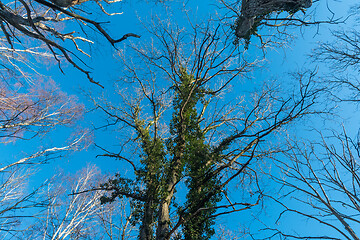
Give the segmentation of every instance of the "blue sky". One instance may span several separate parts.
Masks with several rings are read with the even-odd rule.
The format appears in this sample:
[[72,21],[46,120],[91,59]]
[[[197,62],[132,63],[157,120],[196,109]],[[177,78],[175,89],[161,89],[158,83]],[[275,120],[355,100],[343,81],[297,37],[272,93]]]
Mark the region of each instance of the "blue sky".
[[[121,74],[121,67],[115,57],[117,51],[100,36],[95,36],[98,42],[92,51],[91,60],[84,57],[92,68],[93,78],[105,86],[104,90],[90,83],[83,74],[67,64],[64,64],[65,76],[58,70],[56,65],[46,69],[39,69],[43,74],[50,76],[59,84],[62,90],[69,94],[78,96],[79,101],[85,104],[88,108],[92,108],[90,100],[83,93],[89,93],[96,96],[104,94],[112,96],[113,82],[118,79]],[[307,55],[319,40],[329,39],[329,28],[338,28],[342,26],[332,26],[322,25],[318,34],[316,28],[311,27],[304,29],[303,34],[289,44],[288,48],[269,50],[266,56],[267,61],[264,70],[253,73],[254,84],[261,83],[265,79],[270,79],[274,77],[287,81],[286,72],[297,70],[310,65]],[[141,35],[141,39],[130,39],[133,43],[149,41],[149,36],[139,22],[138,17],[146,24],[152,14],[164,14],[163,6],[137,1],[120,4],[119,10],[124,13],[110,18],[111,22],[107,26],[110,33],[115,37],[120,37],[126,33],[131,32]],[[94,163],[101,168],[103,172],[113,172],[123,167],[120,162],[106,158],[94,158],[101,152],[92,146],[86,150],[76,152],[62,159],[58,159],[46,165],[39,166],[39,171],[34,182],[40,182],[58,172],[62,168],[65,172],[74,173],[90,163]],[[14,144],[3,145],[0,151],[0,155],[5,159],[16,159],[33,151],[35,146],[52,145],[61,146],[74,129],[62,128],[54,131],[43,138],[37,138],[26,142],[19,141]],[[255,209],[221,218],[219,222],[230,226],[235,232],[242,224],[246,225],[250,224],[251,228],[258,229],[262,227],[257,221],[250,223],[251,216],[257,213],[258,209]],[[189,16],[199,21],[214,14],[215,7],[206,1],[188,1],[187,8],[191,9]],[[111,129],[110,131],[97,131],[93,133],[94,141],[101,146],[115,145],[113,133]],[[91,112],[84,115],[83,119],[79,123],[82,127],[91,129],[104,123],[97,113]],[[346,1],[342,2],[328,1],[329,7],[336,11],[337,16],[342,16],[347,13],[348,6],[357,1]],[[278,209],[271,209],[274,205],[266,208],[268,211],[258,216],[264,221],[273,224],[274,216]],[[185,20],[183,14],[175,9],[181,7],[181,3],[168,3],[175,19],[180,23]],[[317,10],[319,20],[329,12],[324,8],[325,0]],[[355,130],[360,123],[358,119],[348,120],[348,127]],[[301,222],[304,231],[323,231],[320,229],[314,228]],[[299,136],[309,134],[303,129],[296,129]],[[124,42],[117,45],[120,50],[126,48],[128,42]],[[251,48],[247,54],[260,54],[255,48]],[[296,217],[291,217],[287,222],[300,222]],[[293,29],[294,34],[299,34],[299,29]],[[315,120],[314,124],[323,124]]]

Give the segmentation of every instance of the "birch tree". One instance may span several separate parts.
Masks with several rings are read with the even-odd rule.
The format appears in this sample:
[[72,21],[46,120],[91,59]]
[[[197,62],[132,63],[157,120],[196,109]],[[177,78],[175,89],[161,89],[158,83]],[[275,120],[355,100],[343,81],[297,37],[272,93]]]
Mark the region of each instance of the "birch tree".
[[41,208],[37,211],[30,209],[31,213],[37,213],[35,218],[30,221],[18,225],[24,229],[13,234],[17,239],[50,239],[54,240],[67,239],[86,239],[90,240],[115,239],[123,240],[128,239],[132,236],[132,229],[128,222],[129,217],[123,202],[119,202],[107,205],[101,205],[99,197],[103,194],[103,190],[87,191],[90,188],[95,188],[99,185],[99,181],[105,177],[95,165],[90,165],[80,170],[75,174],[66,174],[60,171],[48,181],[44,187],[37,193],[37,198],[43,199]]
[[[81,115],[83,110],[83,106],[77,103],[76,99],[70,97],[63,93],[54,84],[50,83],[44,84],[39,84],[30,88],[19,85],[11,85],[3,84],[0,89],[0,143],[4,149],[5,144],[30,141],[35,138],[40,136],[44,137],[46,133],[59,126],[68,126],[74,123]],[[23,219],[29,219],[32,213],[39,211],[46,206],[46,199],[38,199],[38,193],[46,185],[44,184],[37,187],[27,185],[30,179],[36,171],[34,167],[70,152],[78,149],[84,146],[85,134],[81,132],[77,137],[59,146],[38,146],[33,144],[31,152],[18,151],[10,157],[3,156],[0,165],[0,200],[2,209],[0,215],[1,232],[5,235],[10,235],[23,230],[21,223]],[[30,211],[30,215],[24,215],[22,211]],[[36,213],[31,217],[36,217]]]

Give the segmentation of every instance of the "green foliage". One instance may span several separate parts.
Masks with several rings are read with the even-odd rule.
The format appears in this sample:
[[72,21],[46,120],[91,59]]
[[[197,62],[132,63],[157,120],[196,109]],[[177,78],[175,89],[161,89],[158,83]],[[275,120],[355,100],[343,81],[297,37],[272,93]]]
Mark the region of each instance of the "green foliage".
[[101,188],[108,189],[115,189],[118,191],[113,191],[110,196],[103,195],[100,199],[100,200],[102,204],[109,203],[115,201],[118,196],[122,197],[124,196],[117,193],[122,192],[134,192],[134,190],[135,186],[133,186],[132,181],[128,179],[122,177],[118,174],[115,174],[115,178],[114,179],[110,179],[105,183],[100,186]]
[[[221,150],[215,151],[205,142],[205,136],[199,123],[199,116],[197,108],[198,103],[206,104],[205,88],[201,86],[201,80],[196,80],[186,72],[186,68],[180,68],[181,75],[179,83],[173,86],[174,91],[173,114],[170,123],[170,131],[171,137],[165,141],[159,137],[154,138],[145,123],[140,117],[140,109],[135,110],[135,125],[138,132],[137,138],[142,150],[140,157],[140,165],[136,172],[136,181],[131,181],[118,175],[103,186],[110,189],[117,189],[109,196],[105,196],[101,198],[102,203],[113,202],[117,196],[124,196],[118,192],[136,194],[144,199],[133,199],[131,203],[133,210],[132,224],[151,225],[150,232],[154,223],[154,218],[159,215],[159,206],[170,194],[167,185],[173,174],[177,174],[177,178],[186,177],[186,184],[188,191],[184,208],[177,206],[173,202],[172,207],[178,208],[178,213],[182,212],[187,220],[183,226],[183,232],[185,239],[203,240],[210,239],[214,232],[213,226],[214,221],[209,217],[215,213],[216,204],[222,199],[218,187],[220,183],[216,176],[208,176],[209,172],[221,156]],[[140,191],[139,186],[143,186],[144,190]],[[152,222],[143,222],[148,218]],[[198,211],[199,207],[206,210]]]
[[[207,179],[209,170],[211,169],[216,161],[212,156],[210,151],[211,149],[204,143],[204,139],[194,137],[189,143],[186,154],[187,162],[186,170],[189,177],[187,183],[189,190],[187,197],[187,203],[188,211],[190,214],[189,218],[185,225],[185,239],[192,239],[196,240],[205,239],[209,239],[214,234],[214,230],[212,227],[214,223],[213,219],[209,218],[217,211],[215,209],[217,202],[221,200],[221,195],[217,188],[219,184],[218,178],[214,177]],[[206,210],[198,211],[199,207]],[[196,212],[195,217],[190,216]],[[209,194],[211,194],[209,198]]]
[[[139,199],[133,198],[130,203],[133,210],[131,223],[134,225],[141,223],[144,218],[144,209],[148,207],[151,216],[146,216],[151,219],[156,213],[163,190],[162,186],[164,185],[162,176],[166,159],[165,147],[162,139],[152,137],[149,130],[144,127],[144,121],[137,116],[135,124],[138,130],[138,136],[137,138],[141,146],[142,151],[140,154],[140,162],[141,164],[139,168],[136,172],[136,182],[122,177],[117,173],[115,179],[109,181],[102,186],[109,189],[117,189],[111,193],[111,196],[101,196],[101,202],[104,203],[113,202],[118,197],[123,197],[127,193],[139,196]],[[140,186],[144,186],[145,190],[140,190]],[[134,113],[139,115],[140,109]],[[139,200],[140,198],[145,200]]]
[[139,130],[139,134],[138,138],[141,144],[142,153],[140,154],[141,160],[141,168],[137,172],[136,182],[145,186],[145,193],[146,201],[133,203],[134,209],[133,215],[136,220],[133,223],[149,224],[150,223],[141,221],[145,219],[152,221],[157,212],[160,200],[163,196],[164,188],[163,175],[166,159],[165,147],[162,139],[152,137],[148,129],[144,128],[142,120],[135,123]]
[[[171,133],[179,136],[180,131],[184,131],[180,134],[185,141],[185,148],[183,154],[183,162],[187,179],[186,183],[188,187],[187,201],[186,203],[188,220],[185,222],[183,231],[185,239],[192,239],[196,240],[210,239],[214,233],[213,224],[213,220],[209,218],[215,211],[216,203],[221,200],[220,194],[213,194],[208,200],[206,198],[218,184],[218,180],[214,177],[204,181],[207,176],[207,172],[211,169],[216,161],[212,156],[211,149],[205,142],[205,136],[199,124],[199,118],[196,106],[200,101],[205,102],[204,88],[199,85],[200,81],[196,81],[193,76],[187,74],[186,69],[181,69],[181,80],[176,92],[174,103],[174,113],[171,128]],[[197,211],[199,207],[207,210]]]

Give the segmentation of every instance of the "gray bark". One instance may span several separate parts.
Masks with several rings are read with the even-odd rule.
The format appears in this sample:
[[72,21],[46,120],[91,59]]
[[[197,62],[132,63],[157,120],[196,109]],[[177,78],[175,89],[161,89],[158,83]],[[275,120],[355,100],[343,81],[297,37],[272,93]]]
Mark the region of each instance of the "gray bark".
[[153,202],[152,198],[149,198],[145,203],[143,217],[141,223],[143,224],[141,224],[139,236],[139,240],[151,240],[153,239],[152,234],[153,236],[153,230],[152,226],[154,221],[154,217]]
[[241,14],[237,22],[237,26],[235,31],[236,37],[243,38],[248,35],[250,30],[254,27],[254,20],[256,17],[264,15],[272,12],[281,11],[287,11],[291,9],[310,8],[312,4],[312,0],[243,0],[241,8]]
[[182,134],[185,132],[186,126],[182,123],[181,128],[179,135],[180,140],[178,147],[176,150],[172,165],[173,166],[170,173],[170,176],[166,184],[167,192],[167,196],[162,201],[160,205],[159,214],[158,225],[156,233],[156,240],[164,240],[168,239],[170,218],[169,213],[169,209],[174,192],[175,185],[176,185],[180,178],[181,168],[181,161],[185,147],[185,138]]
[[72,6],[80,4],[89,0],[50,0],[53,4],[57,5],[57,6],[66,8]]

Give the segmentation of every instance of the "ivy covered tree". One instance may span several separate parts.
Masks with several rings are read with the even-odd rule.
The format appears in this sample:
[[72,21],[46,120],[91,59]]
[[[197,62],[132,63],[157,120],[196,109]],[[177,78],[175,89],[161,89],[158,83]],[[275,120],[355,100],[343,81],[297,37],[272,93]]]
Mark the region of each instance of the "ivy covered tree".
[[[118,84],[119,103],[93,98],[95,106],[108,117],[107,122],[102,128],[117,127],[120,151],[111,146],[97,146],[104,151],[100,156],[116,158],[130,164],[102,185],[102,189],[108,191],[101,199],[104,204],[115,201],[119,198],[127,198],[133,206],[133,224],[139,228],[138,238],[142,240],[159,239],[209,239],[215,234],[214,223],[216,218],[223,215],[242,211],[260,203],[263,194],[257,183],[256,165],[274,152],[280,151],[279,146],[272,145],[270,140],[289,124],[305,115],[312,113],[311,107],[315,102],[318,91],[313,88],[311,77],[300,81],[298,91],[287,95],[280,92],[276,86],[266,84],[249,94],[245,83],[241,83],[256,64],[245,59],[223,28],[211,26],[211,21],[206,24],[193,24],[190,32],[163,21],[148,29],[154,38],[152,45],[142,47],[131,45],[129,51],[120,55],[124,69],[121,80]],[[231,191],[240,191],[236,196],[231,196]],[[240,184],[240,189],[236,190],[236,184]],[[123,94],[129,88],[134,90]],[[129,172],[129,165],[133,171]]]

